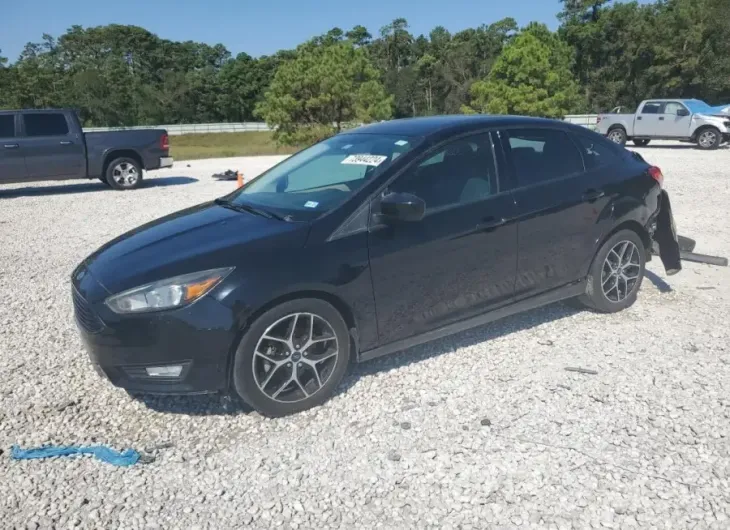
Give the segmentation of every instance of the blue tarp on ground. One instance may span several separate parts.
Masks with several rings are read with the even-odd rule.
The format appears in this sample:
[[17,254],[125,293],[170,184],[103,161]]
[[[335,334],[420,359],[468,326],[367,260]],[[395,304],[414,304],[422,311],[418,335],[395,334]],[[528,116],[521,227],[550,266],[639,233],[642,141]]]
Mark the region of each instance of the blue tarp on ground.
[[117,466],[130,466],[136,464],[140,459],[140,455],[137,451],[130,449],[120,452],[105,446],[45,446],[37,448],[23,449],[13,446],[11,452],[11,457],[18,460],[23,459],[36,459],[83,454],[90,454],[102,461]]

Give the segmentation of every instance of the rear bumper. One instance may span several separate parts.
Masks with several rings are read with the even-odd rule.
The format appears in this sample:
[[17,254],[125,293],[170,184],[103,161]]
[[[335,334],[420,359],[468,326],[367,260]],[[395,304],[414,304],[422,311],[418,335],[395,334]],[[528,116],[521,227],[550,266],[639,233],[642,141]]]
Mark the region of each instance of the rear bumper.
[[159,167],[162,168],[172,167],[173,165],[173,157],[161,157],[159,160]]

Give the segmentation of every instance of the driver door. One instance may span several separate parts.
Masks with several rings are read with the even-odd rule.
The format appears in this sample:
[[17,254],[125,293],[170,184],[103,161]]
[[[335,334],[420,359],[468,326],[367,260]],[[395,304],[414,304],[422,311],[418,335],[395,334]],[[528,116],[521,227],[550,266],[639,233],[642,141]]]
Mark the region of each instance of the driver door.
[[[479,314],[509,301],[513,297],[517,266],[517,233],[512,196],[508,191],[501,191],[493,155],[491,133],[481,133],[453,141],[416,162],[395,180],[384,193],[410,193],[424,200],[426,204],[425,217],[419,221],[388,221],[384,225],[372,222],[368,238],[371,272],[375,297],[380,345],[419,334],[438,327]],[[380,212],[378,197],[371,206],[371,212]]]

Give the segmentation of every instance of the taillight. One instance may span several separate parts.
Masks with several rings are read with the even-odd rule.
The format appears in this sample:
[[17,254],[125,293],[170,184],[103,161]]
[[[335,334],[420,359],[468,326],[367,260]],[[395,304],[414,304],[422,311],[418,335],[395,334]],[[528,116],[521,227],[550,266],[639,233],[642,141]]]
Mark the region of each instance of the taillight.
[[160,145],[161,149],[166,150],[170,149],[169,148],[169,137],[166,133],[161,136],[160,143]]
[[664,178],[661,169],[655,166],[651,166],[648,170],[649,173],[654,180],[658,182],[660,186],[662,186]]
[[602,118],[603,117],[599,116],[597,118],[597,124],[600,124]]

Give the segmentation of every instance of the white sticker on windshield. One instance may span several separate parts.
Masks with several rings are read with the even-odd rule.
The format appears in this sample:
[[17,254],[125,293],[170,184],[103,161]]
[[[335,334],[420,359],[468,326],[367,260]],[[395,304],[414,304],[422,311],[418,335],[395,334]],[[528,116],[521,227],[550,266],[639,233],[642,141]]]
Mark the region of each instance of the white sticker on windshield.
[[304,207],[309,208],[315,208],[317,207],[319,203],[315,201],[307,201],[304,205]]
[[344,150],[346,150],[352,147],[353,144],[348,144],[344,146],[341,148]]
[[353,154],[345,158],[340,164],[363,165],[374,166],[378,166],[384,162],[389,157],[381,155],[359,154]]
[[395,145],[399,146],[403,146],[408,144],[409,142],[404,140],[400,140],[395,142]]

